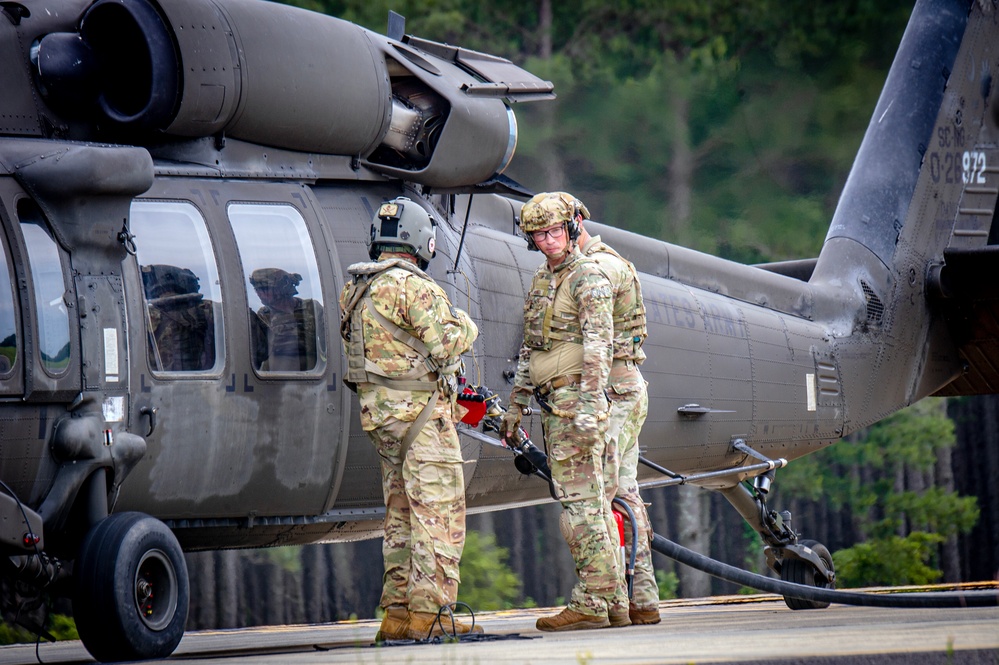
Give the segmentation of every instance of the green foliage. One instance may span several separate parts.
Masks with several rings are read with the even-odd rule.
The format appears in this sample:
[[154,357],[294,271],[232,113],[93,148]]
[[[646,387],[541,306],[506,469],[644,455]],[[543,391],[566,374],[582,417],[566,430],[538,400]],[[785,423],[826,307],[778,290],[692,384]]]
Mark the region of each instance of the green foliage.
[[[49,624],[45,629],[57,640],[78,640],[79,636],[73,619],[65,615],[53,614],[49,616]],[[24,628],[4,622],[0,622],[0,645],[33,643],[39,640],[37,636]]]
[[301,548],[296,546],[287,546],[285,547],[267,548],[262,551],[270,562],[288,572],[296,575],[300,573],[302,568],[301,559]]
[[955,444],[954,424],[946,414],[946,399],[928,398],[827,449],[796,461],[778,475],[779,492],[814,501],[824,499],[836,510],[846,510],[853,516],[855,528],[866,537],[866,541],[833,554],[840,586],[922,584],[938,579],[941,574],[936,568],[936,546],[948,537],[970,532],[980,515],[975,497],[961,497],[940,487],[931,486],[919,492],[897,487],[898,479],[908,474],[925,474],[933,469],[940,452]]
[[936,546],[945,540],[941,535],[915,531],[904,538],[896,536],[875,539],[835,552],[833,556],[837,577],[837,586],[841,588],[876,586],[922,585],[934,582],[940,578],[943,573],[929,564],[934,558]]
[[554,84],[558,98],[552,102],[518,105],[519,150],[507,174],[534,190],[564,188],[582,198],[598,221],[747,263],[816,256],[908,16],[912,0],[846,0],[834,3],[721,0],[710,2],[641,0],[550,2],[551,20],[547,25],[540,13],[545,3],[504,0],[288,0],[384,33],[390,8],[406,18],[406,33],[507,57]]
[[459,587],[458,600],[468,604],[474,611],[509,609],[521,605],[520,600],[522,582],[508,566],[509,553],[507,549],[496,545],[495,535],[468,530],[460,564],[461,583]]
[[12,346],[0,346],[0,356],[6,357],[6,363],[2,363],[0,363],[0,371],[3,371],[4,364],[9,368],[15,364],[17,351],[16,347]]
[[947,492],[938,487],[932,487],[921,493],[907,492],[891,495],[886,498],[886,514],[892,517],[889,526],[901,527],[900,515],[905,515],[910,523],[930,532],[946,537],[970,532],[978,520],[980,512],[975,497],[961,497],[953,492]]
[[32,643],[36,641],[37,637],[29,631],[19,626],[9,624],[5,622],[0,622],[0,644],[5,645],[9,644],[28,643]]
[[662,569],[656,569],[654,572],[658,588],[660,600],[665,600],[677,598],[677,594],[679,583],[679,579],[677,574],[671,571],[667,571]]

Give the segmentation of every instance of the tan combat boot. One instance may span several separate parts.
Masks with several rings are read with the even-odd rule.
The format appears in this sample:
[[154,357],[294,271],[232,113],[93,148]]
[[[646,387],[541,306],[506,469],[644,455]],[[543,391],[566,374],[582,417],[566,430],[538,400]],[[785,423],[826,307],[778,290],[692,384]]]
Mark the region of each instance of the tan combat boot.
[[408,639],[419,640],[425,640],[429,638],[458,636],[471,633],[480,634],[484,632],[482,626],[465,624],[445,613],[441,615],[438,622],[438,613],[418,612],[409,612]]
[[375,642],[381,642],[393,640],[402,640],[409,639],[407,630],[410,622],[408,608],[400,605],[391,605],[385,612],[379,630],[376,635]]
[[596,616],[583,614],[565,607],[559,614],[549,617],[544,617],[537,620],[536,625],[537,630],[550,632],[602,628],[610,626],[608,616]]
[[660,623],[661,619],[658,608],[654,608],[646,610],[640,609],[633,605],[631,605],[628,612],[630,619],[632,625],[643,625],[656,624]]
[[610,604],[608,611],[609,627],[625,627],[631,625],[632,621],[630,615],[629,607],[623,603],[619,605]]

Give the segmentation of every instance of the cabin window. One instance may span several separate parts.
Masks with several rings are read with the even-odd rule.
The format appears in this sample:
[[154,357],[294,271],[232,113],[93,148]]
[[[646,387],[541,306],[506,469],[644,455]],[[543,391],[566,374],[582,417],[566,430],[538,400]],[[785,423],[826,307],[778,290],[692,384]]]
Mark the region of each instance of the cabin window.
[[323,296],[314,248],[303,217],[294,207],[288,205],[230,204],[228,213],[238,247],[243,268],[249,308],[251,350],[254,367],[261,372],[305,372],[324,368],[326,360],[326,341]]
[[70,334],[68,310],[65,303],[66,289],[58,246],[48,231],[41,209],[32,201],[24,199],[18,202],[17,211],[25,244],[32,281],[37,317],[38,349],[43,368],[52,375],[64,374],[67,369],[70,357]]
[[213,371],[220,364],[223,345],[222,328],[222,297],[218,271],[209,235],[202,217],[193,204],[177,201],[134,201],[131,207],[130,228],[135,237],[137,259],[143,288],[148,362],[152,371],[168,373]]
[[0,252],[0,377],[8,377],[13,370],[17,358],[18,346],[15,302],[11,276],[7,245],[2,232],[0,232],[0,244],[3,248]]

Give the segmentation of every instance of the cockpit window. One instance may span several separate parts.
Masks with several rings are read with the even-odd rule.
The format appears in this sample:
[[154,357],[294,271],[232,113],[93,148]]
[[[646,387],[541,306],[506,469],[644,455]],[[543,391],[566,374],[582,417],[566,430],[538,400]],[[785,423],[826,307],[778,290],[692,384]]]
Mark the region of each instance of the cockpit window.
[[254,368],[262,372],[302,372],[324,368],[326,360],[326,341],[323,297],[315,253],[304,219],[294,207],[286,205],[230,204],[228,213],[237,243],[246,281]]
[[65,374],[70,358],[70,335],[68,311],[65,302],[66,288],[58,248],[47,228],[41,209],[32,201],[25,199],[18,203],[17,209],[28,258],[34,290],[34,296],[37,314],[38,345],[42,367],[52,375]]
[[130,229],[135,236],[136,252],[143,289],[148,363],[153,372],[210,372],[220,364],[223,345],[222,328],[222,297],[217,266],[204,220],[193,204],[177,201],[134,201],[131,206]]
[[0,232],[0,272],[0,377],[5,377],[11,373],[16,362],[18,349],[15,302],[13,293],[7,247],[2,232]]

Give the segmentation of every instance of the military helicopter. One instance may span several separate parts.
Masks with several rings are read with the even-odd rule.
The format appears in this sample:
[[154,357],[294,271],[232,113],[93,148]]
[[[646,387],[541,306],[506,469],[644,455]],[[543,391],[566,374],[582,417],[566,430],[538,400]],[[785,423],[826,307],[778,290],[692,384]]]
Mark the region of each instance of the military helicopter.
[[[483,330],[466,362],[472,384],[506,390],[522,336],[522,298],[540,258],[516,231],[519,207],[531,192],[501,174],[513,155],[518,131],[511,104],[552,98],[553,86],[502,58],[406,35],[401,20],[391,21],[387,36],[305,10],[254,0],[12,0],[0,4],[0,363],[0,542],[5,610],[49,592],[72,596],[81,641],[96,658],[110,661],[169,656],[183,635],[190,589],[182,552],[378,537],[383,513],[376,455],[359,425],[357,401],[341,384],[344,368],[335,303],[349,264],[366,259],[370,223],[381,202],[403,196],[440,220],[431,272]],[[642,434],[644,487],[686,482],[721,492],[762,536],[771,568],[786,580],[830,588],[835,574],[826,548],[801,540],[765,501],[775,470],[929,395],[964,395],[999,391],[994,268],[999,267],[999,98],[992,74],[999,70],[999,16],[992,2],[918,0],[818,258],[758,266],[742,265],[592,222],[587,223],[640,270],[650,324],[643,372],[650,383],[650,415]],[[540,503],[549,497],[545,483],[526,482],[495,435],[465,427],[462,436],[469,510],[486,511]],[[308,323],[300,343],[276,343],[266,332],[280,318]]]

